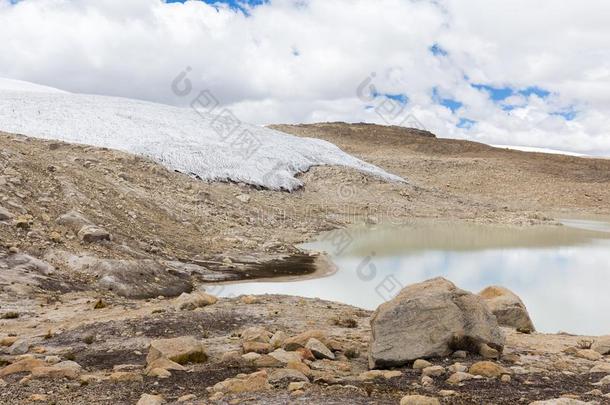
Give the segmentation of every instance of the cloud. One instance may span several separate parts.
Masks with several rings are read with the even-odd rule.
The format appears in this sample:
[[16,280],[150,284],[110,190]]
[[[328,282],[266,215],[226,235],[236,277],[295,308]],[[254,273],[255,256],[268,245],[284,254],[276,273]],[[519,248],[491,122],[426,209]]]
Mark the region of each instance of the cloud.
[[[171,90],[172,80],[189,66],[189,77],[194,89],[210,89],[218,100],[232,109],[241,119],[255,123],[306,122],[333,120],[408,123],[416,120],[441,136],[470,139],[495,144],[518,144],[562,149],[610,156],[610,27],[604,17],[610,14],[610,3],[601,0],[529,1],[491,2],[484,0],[335,0],[275,0],[242,9],[227,5],[197,1],[170,4],[159,0],[23,0],[15,4],[7,0],[0,0],[0,23],[5,38],[0,48],[0,76],[31,81],[72,91],[129,97],[186,106],[193,97],[177,97]],[[499,99],[489,89],[505,89],[508,96]]]

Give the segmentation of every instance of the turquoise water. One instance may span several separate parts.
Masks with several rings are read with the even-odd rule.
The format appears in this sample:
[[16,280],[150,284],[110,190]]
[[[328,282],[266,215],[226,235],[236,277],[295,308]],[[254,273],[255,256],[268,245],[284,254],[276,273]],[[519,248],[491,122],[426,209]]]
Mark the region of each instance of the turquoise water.
[[322,278],[294,281],[253,282],[209,287],[212,292],[222,296],[246,294],[288,294],[336,301],[368,309],[374,309],[381,303],[393,297],[403,286],[439,276],[445,277],[461,288],[477,292],[490,285],[499,285],[509,288],[522,298],[538,331],[551,333],[561,331],[586,335],[610,334],[610,224],[597,221],[566,221],[564,226],[525,228],[456,224],[420,223],[397,227],[355,227],[322,235],[319,241],[303,245],[309,249],[327,252],[337,267],[336,273]]

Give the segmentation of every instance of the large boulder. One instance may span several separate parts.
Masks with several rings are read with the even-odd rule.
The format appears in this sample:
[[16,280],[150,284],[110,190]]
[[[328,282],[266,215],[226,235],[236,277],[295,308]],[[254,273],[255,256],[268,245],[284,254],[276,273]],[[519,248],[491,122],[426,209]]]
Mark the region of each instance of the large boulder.
[[369,368],[379,368],[400,366],[418,359],[446,356],[457,350],[466,350],[478,353],[481,346],[485,344],[502,352],[505,338],[499,327],[496,319],[479,296],[460,289],[444,278],[436,278],[423,282],[405,287],[395,298],[379,306],[371,320],[372,337],[369,350]]
[[610,354],[610,335],[606,336],[602,336],[598,338],[597,337],[591,347],[591,349],[603,355],[607,355]]
[[482,298],[490,310],[496,317],[500,325],[527,331],[535,331],[533,323],[523,302],[518,296],[508,289],[500,286],[489,286],[477,294]]

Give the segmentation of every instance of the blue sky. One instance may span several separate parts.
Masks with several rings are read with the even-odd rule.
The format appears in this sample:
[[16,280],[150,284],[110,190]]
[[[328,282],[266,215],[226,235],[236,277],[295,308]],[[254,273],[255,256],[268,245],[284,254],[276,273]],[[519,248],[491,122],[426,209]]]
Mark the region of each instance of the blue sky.
[[[0,77],[29,81],[74,92],[127,97],[187,107],[192,100],[175,96],[169,84],[188,67],[192,67],[189,79],[197,92],[208,89],[243,121],[257,124],[338,121],[386,123],[379,116],[380,105],[414,117],[424,126],[441,137],[470,139],[485,143],[548,147],[584,153],[610,153],[610,54],[608,50],[610,1],[591,0],[591,7],[583,7],[580,0],[564,0],[559,8],[555,0],[538,0],[535,6],[528,0],[512,0],[508,2],[438,0],[192,0],[188,8],[180,5],[185,0],[0,0],[0,25],[5,40],[0,48]],[[359,98],[358,88],[367,80],[370,95]],[[520,9],[519,18],[505,18]]]
[[[240,10],[247,14],[247,9],[243,6],[249,6],[254,7],[268,2],[268,0],[199,0],[209,4],[215,5],[213,4],[223,3],[228,5],[234,9]],[[187,0],[166,0],[167,3],[183,3]]]

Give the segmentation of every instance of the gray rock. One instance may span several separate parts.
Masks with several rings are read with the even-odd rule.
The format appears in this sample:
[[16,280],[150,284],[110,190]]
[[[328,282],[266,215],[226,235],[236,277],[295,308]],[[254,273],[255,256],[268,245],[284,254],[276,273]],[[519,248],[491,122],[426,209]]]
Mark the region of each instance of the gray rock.
[[81,228],[78,233],[78,236],[81,241],[88,243],[96,243],[106,241],[112,241],[112,236],[110,233],[103,229],[94,225],[86,225]]
[[318,340],[314,338],[310,338],[307,343],[305,347],[311,351],[314,356],[318,359],[327,359],[334,360],[335,356],[323,343]]
[[85,226],[95,225],[80,213],[76,211],[71,211],[62,215],[56,219],[56,223],[67,227],[71,229],[76,233]]
[[596,338],[594,342],[591,347],[591,349],[603,355],[607,355],[610,354],[610,336],[602,336],[597,338]]
[[486,344],[500,352],[503,348],[505,338],[498,325],[496,319],[478,296],[458,288],[454,284],[443,278],[437,278],[406,287],[393,299],[381,305],[375,312],[371,321],[372,337],[369,350],[369,368],[379,368],[401,366],[416,359],[446,356],[459,349],[478,353],[481,345]]
[[23,339],[19,339],[13,343],[9,348],[8,350],[8,354],[13,355],[19,355],[24,354],[28,352],[30,347],[30,343],[27,341]]
[[13,215],[6,209],[4,207],[0,206],[0,221],[4,221],[12,219]]
[[309,380],[304,374],[299,371],[292,369],[284,368],[286,369],[278,369],[273,371],[269,376],[269,383],[275,386],[286,387],[289,383],[294,382],[309,382]]
[[505,326],[525,331],[536,331],[524,304],[518,296],[511,291],[503,287],[497,286],[489,286],[477,294],[482,298],[490,310],[497,318],[499,325]]

